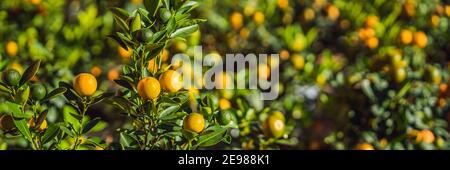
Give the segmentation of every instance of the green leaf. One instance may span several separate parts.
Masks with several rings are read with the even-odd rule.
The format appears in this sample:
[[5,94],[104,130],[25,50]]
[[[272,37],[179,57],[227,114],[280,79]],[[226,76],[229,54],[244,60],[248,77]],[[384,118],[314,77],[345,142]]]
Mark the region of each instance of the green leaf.
[[108,37],[114,40],[123,48],[127,50],[128,50],[128,46],[127,45],[124,41],[125,40],[123,40],[117,35],[108,35]]
[[126,20],[123,19],[119,17],[114,15],[114,19],[119,26],[120,27],[126,32],[130,31],[129,30],[129,27],[126,21]]
[[113,92],[106,92],[108,93],[104,93],[100,95],[95,97],[92,101],[91,104],[95,104],[100,102],[107,98],[111,98],[110,97],[114,96],[115,93]]
[[48,110],[45,110],[41,112],[38,117],[35,127],[40,127],[42,123],[43,123],[47,116]]
[[146,60],[150,60],[154,58],[156,56],[162,51],[164,47],[164,43],[156,43],[152,44],[149,44],[145,46],[146,51],[150,51],[148,55],[146,56]]
[[0,92],[3,92],[8,94],[11,93],[11,89],[10,91],[5,85],[1,84],[0,85]]
[[46,130],[41,140],[43,144],[45,144],[49,142],[58,134],[60,130],[59,125],[53,124],[51,124]]
[[16,127],[23,136],[23,137],[29,141],[32,141],[32,137],[30,131],[28,127],[28,125],[25,119],[18,119],[14,118],[14,123]]
[[133,90],[133,87],[128,81],[120,79],[118,79],[114,80],[115,83],[129,90]]
[[170,0],[164,0],[165,6],[167,9],[171,9],[171,5]]
[[168,22],[167,25],[166,29],[168,34],[171,34],[176,28],[176,21],[175,17],[171,17]]
[[178,105],[174,105],[172,106],[171,106],[167,108],[160,112],[159,117],[160,120],[170,120],[176,118],[177,118],[176,110],[177,112],[180,108],[180,106]]
[[128,134],[123,132],[122,133],[121,132],[119,136],[120,140],[120,143],[123,149],[132,148],[138,144],[137,140]]
[[30,91],[30,87],[28,86],[26,86],[26,88],[22,90],[21,90],[17,93],[15,99],[16,97],[16,101],[14,102],[22,104],[26,102],[27,102],[27,101],[29,97]]
[[227,130],[227,128],[219,126],[212,126],[207,129],[201,134],[198,136],[198,140],[196,144],[193,146],[198,147],[206,147],[214,145],[222,141]]
[[111,7],[110,9],[111,11],[114,15],[115,16],[125,21],[126,20],[129,18],[129,15],[127,11],[120,8],[115,7]]
[[7,105],[9,110],[10,111],[12,112],[12,116],[15,117],[23,117],[23,115],[20,108],[20,105],[16,104],[17,103],[12,103],[7,101],[6,103],[6,107]]
[[134,32],[141,29],[141,18],[139,13],[136,13],[136,15],[132,22],[131,27],[131,32]]
[[26,83],[29,80],[36,74],[39,68],[41,61],[39,60],[37,61],[36,61],[29,66],[25,71],[20,80],[19,87]]
[[161,2],[161,0],[144,0],[144,5],[147,11],[150,13],[151,17],[154,17],[156,14],[156,12],[160,6]]
[[184,38],[188,36],[193,33],[199,29],[199,27],[196,23],[195,25],[185,27],[178,29],[170,35],[170,38],[178,37],[182,37]]
[[98,122],[99,124],[100,118],[95,118],[91,120],[90,120],[83,129],[83,133],[87,133],[88,132],[96,125],[97,125]]
[[178,10],[177,13],[182,14],[190,12],[192,10],[198,6],[198,3],[195,1],[189,1],[185,2]]
[[166,30],[162,30],[158,32],[157,32],[153,35],[152,40],[149,42],[155,43],[159,42],[164,36],[167,31]]
[[13,120],[16,127],[23,136],[23,137],[29,141],[32,141],[32,137],[26,121],[22,118],[17,118],[19,117],[23,117],[23,113],[21,112],[20,105],[14,103],[8,102],[6,102],[6,104],[13,114]]
[[68,123],[72,124],[72,125],[75,129],[79,129],[81,125],[80,124],[79,120],[81,120],[81,116],[77,114],[77,112],[75,108],[69,106],[65,106],[63,109],[63,117],[65,122]]
[[44,99],[41,101],[47,101],[56,97],[66,92],[67,89],[64,87],[59,87],[55,89],[46,95]]
[[131,104],[128,100],[123,97],[119,96],[116,96],[110,99],[110,100],[112,104],[113,105],[122,110],[126,112],[134,115],[135,113],[135,112],[132,108]]

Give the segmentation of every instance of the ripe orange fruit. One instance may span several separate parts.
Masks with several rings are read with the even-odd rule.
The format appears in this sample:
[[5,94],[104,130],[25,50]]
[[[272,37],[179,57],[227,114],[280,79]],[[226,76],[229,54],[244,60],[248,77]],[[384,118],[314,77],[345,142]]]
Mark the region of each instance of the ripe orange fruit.
[[400,33],[400,39],[401,43],[405,44],[406,45],[411,43],[413,39],[413,32],[411,30],[407,29],[402,29]]
[[439,89],[440,95],[442,95],[443,96],[447,94],[448,84],[444,83],[442,83],[439,85]]
[[371,144],[367,143],[361,143],[355,146],[356,151],[357,150],[374,150],[374,148]]
[[152,77],[146,77],[139,81],[137,87],[138,93],[143,99],[148,100],[152,100],[158,97],[160,93],[161,89],[160,84],[157,79],[156,79]]
[[245,16],[249,16],[253,15],[256,10],[255,6],[251,4],[246,4],[248,5],[245,5],[243,12],[244,10],[244,14]]
[[169,58],[169,51],[167,49],[163,49],[162,56],[162,61],[164,62],[168,60]]
[[34,5],[36,5],[40,4],[41,0],[30,0],[30,3]]
[[264,24],[265,18],[265,16],[262,12],[258,11],[254,14],[253,18],[256,25],[260,25]]
[[244,28],[242,28],[239,33],[240,37],[243,39],[248,39],[249,35],[250,35],[250,31],[248,29]]
[[198,113],[191,113],[186,117],[184,118],[183,123],[183,129],[185,129],[196,133],[200,133],[204,129],[205,125],[205,121],[204,116]]
[[97,88],[97,81],[95,77],[91,74],[87,73],[80,73],[74,78],[73,85],[74,88],[77,93],[82,96],[90,96],[96,92]]
[[361,40],[369,40],[367,39],[371,38],[375,36],[375,30],[371,28],[362,28],[358,30],[358,35]]
[[409,17],[414,17],[416,14],[415,4],[413,0],[407,0],[404,5],[404,9],[406,13]]
[[303,69],[305,64],[305,60],[303,56],[299,54],[294,54],[292,57],[291,61],[293,65],[294,68],[298,70],[302,70]]
[[230,108],[231,108],[231,104],[230,101],[224,98],[220,98],[222,99],[219,99],[219,108],[222,110],[226,110]]
[[18,47],[17,43],[13,41],[9,41],[8,43],[7,41],[6,48],[6,53],[7,55],[12,57],[17,55],[18,51]]
[[284,121],[279,117],[276,115],[270,115],[263,124],[262,129],[264,134],[268,137],[272,137],[277,138],[281,137],[284,133],[285,125]]
[[132,49],[128,47],[128,50],[123,48],[120,46],[118,48],[118,52],[121,57],[127,59],[131,57],[132,53]]
[[420,31],[418,32],[416,32],[414,36],[414,41],[417,46],[421,48],[424,48],[427,44],[427,36],[424,32]]
[[280,9],[284,9],[288,7],[289,5],[289,0],[278,0],[278,3],[277,4]]
[[258,67],[258,78],[264,80],[265,80],[269,79],[271,72],[270,67],[266,64],[259,64]]
[[306,8],[304,11],[303,16],[304,20],[307,21],[312,21],[315,17],[315,12],[314,10],[310,8]]
[[372,15],[368,17],[367,18],[365,21],[365,26],[369,28],[373,28],[374,27],[378,24],[379,20],[379,18],[377,16],[373,15]]
[[329,5],[326,7],[326,11],[329,19],[333,21],[334,21],[338,18],[340,14],[339,10],[336,6],[332,5]]
[[431,20],[432,26],[435,27],[439,26],[440,18],[438,15],[432,15]]
[[416,143],[421,143],[421,142],[425,143],[430,144],[434,142],[435,138],[434,133],[429,130],[423,130],[419,132],[418,133],[416,139]]
[[109,70],[107,76],[108,80],[113,81],[119,78],[119,71],[115,68],[113,68]]
[[1,116],[0,117],[0,129],[5,130],[13,130],[11,129],[15,128],[15,123],[14,125],[13,119],[11,115],[3,115]]
[[289,51],[288,51],[284,49],[285,50],[281,50],[279,56],[280,54],[280,58],[281,60],[285,60],[289,59],[290,55]]
[[233,29],[237,30],[241,28],[243,25],[243,15],[241,13],[237,12],[233,12],[230,16],[230,23]]
[[156,73],[158,70],[158,63],[154,62],[156,61],[156,58],[154,58],[150,60],[148,64],[148,71],[152,73]]
[[[39,131],[44,131],[47,127],[47,122],[45,119],[38,128]],[[30,128],[34,129],[35,127],[35,121],[33,117],[32,119],[30,119],[28,123],[30,127]]]
[[138,5],[136,4],[140,4],[144,1],[142,0],[131,0],[132,3]]
[[96,76],[94,77],[99,77],[101,75],[102,71],[102,69],[98,66],[94,66],[90,69],[92,70],[90,71],[92,75]]
[[379,42],[378,38],[374,37],[372,37],[366,40],[366,44],[368,48],[373,49],[378,47]]
[[219,89],[226,89],[231,88],[233,82],[231,81],[233,81],[231,77],[225,72],[221,72],[220,74],[219,72],[217,76],[216,74],[215,80],[214,80],[216,88]]
[[160,84],[163,89],[169,92],[173,92],[172,93],[176,92],[182,88],[183,84],[181,74],[173,70],[167,70],[160,76],[159,81]]

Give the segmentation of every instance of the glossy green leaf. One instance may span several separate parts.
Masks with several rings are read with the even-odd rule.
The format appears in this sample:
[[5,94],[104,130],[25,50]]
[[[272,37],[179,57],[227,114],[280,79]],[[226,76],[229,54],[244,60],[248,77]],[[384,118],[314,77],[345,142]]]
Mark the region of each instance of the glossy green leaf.
[[36,61],[29,66],[25,71],[20,80],[19,86],[21,86],[27,82],[29,80],[38,72],[41,61],[39,60],[37,61]]

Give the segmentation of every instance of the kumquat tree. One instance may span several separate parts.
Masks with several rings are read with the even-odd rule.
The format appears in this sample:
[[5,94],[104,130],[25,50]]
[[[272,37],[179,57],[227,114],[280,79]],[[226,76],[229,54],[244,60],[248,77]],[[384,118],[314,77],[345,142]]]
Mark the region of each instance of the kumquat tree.
[[450,150],[450,40],[450,3],[444,0],[369,0],[365,1],[327,0],[133,0],[114,1],[77,0],[1,0],[0,5],[0,116],[0,150],[314,150],[319,149],[338,150]]

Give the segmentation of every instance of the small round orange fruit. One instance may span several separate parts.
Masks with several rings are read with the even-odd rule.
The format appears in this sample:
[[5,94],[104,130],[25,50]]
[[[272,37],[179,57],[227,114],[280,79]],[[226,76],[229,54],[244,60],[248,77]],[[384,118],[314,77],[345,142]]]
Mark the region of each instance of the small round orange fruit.
[[305,60],[303,56],[299,54],[294,54],[292,57],[291,61],[293,65],[294,68],[298,70],[302,70],[303,69],[305,64]]
[[205,125],[205,121],[204,116],[198,113],[191,113],[186,117],[184,118],[183,123],[183,129],[185,129],[196,133],[200,133],[204,129]]
[[265,19],[265,15],[261,12],[259,11],[255,13],[253,17],[254,21],[256,25],[260,25],[264,24]]
[[101,75],[102,71],[102,69],[98,66],[93,66],[91,69],[91,74],[95,76],[95,77],[99,77]]
[[334,21],[338,18],[340,14],[339,10],[336,6],[332,5],[329,5],[326,7],[326,11],[329,19],[333,21]]
[[411,30],[407,29],[402,29],[400,33],[400,39],[401,43],[405,44],[406,45],[411,43],[413,39],[413,32]]
[[266,64],[260,64],[258,67],[258,78],[262,80],[267,80],[270,76],[271,72],[270,67]]
[[222,99],[219,99],[219,108],[222,110],[226,110],[230,108],[231,108],[231,104],[229,100],[224,98],[220,98]]
[[121,57],[124,58],[130,58],[132,53],[132,49],[128,47],[128,49],[125,49],[120,46],[118,48],[118,52]]
[[417,46],[421,48],[424,48],[427,44],[427,36],[424,32],[420,31],[418,32],[416,32],[414,36],[414,41]]
[[107,76],[108,80],[113,81],[119,78],[119,71],[117,69],[113,68],[109,70]]
[[160,76],[159,81],[160,84],[163,89],[169,92],[176,92],[182,88],[183,84],[182,80],[182,76],[177,72],[173,70],[167,70]]
[[150,60],[148,64],[148,71],[152,73],[156,73],[158,70],[158,63],[154,62],[156,61],[156,58],[154,58]]
[[289,0],[278,0],[277,6],[281,9],[284,9],[288,7],[289,5]]
[[243,25],[243,15],[241,13],[237,12],[233,12],[230,16],[230,23],[232,27],[232,28],[237,30],[241,28]]
[[138,94],[144,99],[147,100],[152,100],[158,97],[160,93],[161,89],[160,84],[157,79],[156,79],[152,77],[146,77],[139,81],[137,87]]
[[377,16],[373,15],[372,15],[368,17],[367,18],[365,21],[365,26],[371,28],[375,27],[378,23],[379,22],[379,18]]
[[378,38],[374,37],[370,37],[372,38],[367,39],[366,44],[368,48],[373,49],[378,47],[379,42]]
[[367,143],[361,143],[355,146],[356,151],[357,150],[374,150],[374,148],[371,144]]
[[17,55],[18,51],[18,47],[17,43],[13,41],[9,41],[6,45],[6,50],[5,48],[7,55],[12,57]]
[[74,88],[77,93],[82,96],[90,96],[96,92],[97,88],[97,81],[95,77],[91,74],[87,73],[80,73],[74,78],[73,85]]
[[418,133],[416,139],[416,143],[421,143],[421,142],[425,143],[430,144],[434,142],[435,138],[434,133],[429,130],[423,130],[419,132]]

